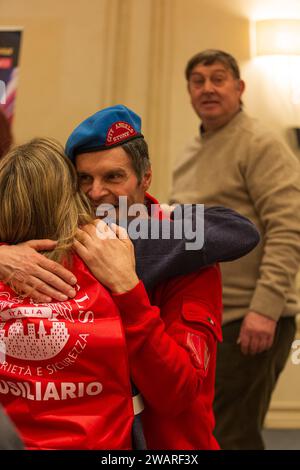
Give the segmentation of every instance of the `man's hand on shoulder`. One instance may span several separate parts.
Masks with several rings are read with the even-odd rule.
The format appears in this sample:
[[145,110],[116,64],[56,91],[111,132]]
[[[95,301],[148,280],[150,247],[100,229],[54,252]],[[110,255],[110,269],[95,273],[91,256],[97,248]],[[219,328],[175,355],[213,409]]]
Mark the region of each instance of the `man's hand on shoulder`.
[[28,242],[10,246],[4,245],[0,246],[0,280],[12,286],[17,293],[23,296],[30,296],[36,303],[49,302],[53,299],[60,301],[67,300],[68,297],[74,297],[76,293],[72,286],[76,283],[76,279],[73,274],[58,263],[48,259],[37,251],[44,250],[52,250],[55,246],[57,242],[50,240],[33,240]]
[[238,345],[239,343],[243,354],[247,354],[254,355],[270,349],[273,343],[277,324],[275,320],[261,314],[251,311],[245,316],[245,317],[242,323],[238,340]]
[[74,248],[77,253],[87,265],[98,281],[108,288],[114,293],[124,293],[129,291],[135,287],[139,281],[135,269],[135,264],[134,247],[125,229],[114,224],[109,227],[103,220],[98,220],[93,224],[86,225],[77,231]]

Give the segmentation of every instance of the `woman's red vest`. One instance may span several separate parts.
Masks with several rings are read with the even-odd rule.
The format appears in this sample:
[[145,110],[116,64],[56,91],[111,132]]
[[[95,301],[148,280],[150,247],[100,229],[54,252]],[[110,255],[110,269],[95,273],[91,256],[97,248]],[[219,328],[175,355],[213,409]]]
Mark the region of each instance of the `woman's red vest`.
[[130,449],[132,422],[134,417],[126,347],[122,323],[118,309],[107,290],[97,281],[79,258],[74,256],[72,269],[78,280],[78,293],[74,299],[64,302],[44,304],[34,304],[29,298],[21,299],[5,284],[0,283],[0,395],[0,401],[18,428],[27,448],[32,449]]

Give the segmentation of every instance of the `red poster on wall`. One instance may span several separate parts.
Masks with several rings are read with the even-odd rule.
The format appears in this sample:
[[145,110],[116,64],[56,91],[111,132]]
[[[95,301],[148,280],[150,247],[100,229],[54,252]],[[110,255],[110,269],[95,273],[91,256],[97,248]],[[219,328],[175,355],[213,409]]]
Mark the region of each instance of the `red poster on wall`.
[[15,103],[18,78],[20,48],[21,44],[22,30],[17,28],[0,27],[0,106],[8,118],[11,124],[14,115]]

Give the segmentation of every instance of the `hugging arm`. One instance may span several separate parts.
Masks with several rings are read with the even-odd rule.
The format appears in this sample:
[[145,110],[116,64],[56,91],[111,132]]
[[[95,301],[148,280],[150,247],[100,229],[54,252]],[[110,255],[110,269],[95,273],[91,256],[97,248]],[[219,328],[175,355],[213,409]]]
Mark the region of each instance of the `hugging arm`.
[[[157,283],[169,278],[194,272],[202,268],[221,262],[232,261],[246,255],[258,244],[260,237],[255,225],[248,219],[231,209],[219,206],[213,207],[204,207],[204,214],[197,210],[197,205],[186,205],[183,212],[184,218],[180,218],[182,206],[176,206],[175,211],[171,213],[171,226],[168,219],[159,221],[160,229],[160,238],[156,239],[151,238],[151,225],[158,224],[157,220],[149,219],[148,230],[148,238],[132,240],[135,247],[136,269],[138,276],[144,283],[148,290],[152,289]],[[181,229],[178,224],[182,225],[182,238],[176,238]],[[202,244],[196,243],[196,236],[204,242]],[[192,233],[196,233],[193,240]],[[188,238],[185,236],[188,231]]]

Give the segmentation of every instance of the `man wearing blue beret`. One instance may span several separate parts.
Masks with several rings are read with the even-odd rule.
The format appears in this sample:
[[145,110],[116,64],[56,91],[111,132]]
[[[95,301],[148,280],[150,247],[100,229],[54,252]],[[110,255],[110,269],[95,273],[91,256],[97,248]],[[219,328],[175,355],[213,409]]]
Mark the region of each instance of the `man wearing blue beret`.
[[[122,272],[118,269],[123,253],[114,239],[99,238],[98,234],[89,227],[83,227],[79,232],[75,248],[99,281],[110,289],[119,308],[125,333],[132,379],[142,394],[145,406],[142,417],[147,446],[151,449],[217,449],[218,445],[212,434],[213,428],[212,404],[217,340],[221,340],[221,287],[219,269],[215,264],[200,273],[173,279],[162,283],[147,294],[143,282],[136,280],[135,259]],[[146,193],[151,181],[151,169],[146,142],[141,133],[141,120],[134,112],[123,106],[116,106],[100,111],[83,122],[73,132],[66,143],[66,154],[76,166],[80,185],[98,212],[102,205],[113,207],[120,220],[122,197],[126,196],[128,209],[135,204],[145,204],[150,213],[150,205],[158,202]],[[152,271],[146,256],[150,256],[151,263],[156,263],[150,244],[148,253],[140,253],[143,261],[139,278],[147,281],[147,273]],[[169,253],[161,253],[159,259],[169,265]],[[210,307],[196,310],[199,302],[209,303]],[[137,263],[140,256],[136,251]],[[212,289],[207,296],[208,288]]]
[[[221,282],[219,268],[215,264],[198,272],[166,280],[153,287],[149,281],[154,270],[157,282],[162,272],[166,278],[189,272],[188,265],[178,273],[176,264],[180,253],[173,251],[174,245],[166,245],[161,239],[156,245],[154,240],[148,240],[148,245],[135,243],[135,258],[124,274],[118,268],[123,253],[114,239],[109,239],[89,227],[80,229],[75,248],[97,278],[113,292],[121,314],[127,343],[132,379],[144,397],[145,407],[142,416],[147,445],[151,449],[217,449],[218,445],[213,435],[214,420],[212,411],[217,341],[221,341]],[[118,105],[98,112],[81,123],[71,134],[66,145],[66,154],[76,166],[81,187],[88,196],[97,210],[103,205],[113,207],[120,220],[122,198],[126,197],[128,210],[137,204],[146,206],[145,212],[153,217],[162,217],[159,211],[151,211],[151,206],[159,204],[147,192],[151,182],[151,170],[147,145],[141,132],[141,120],[135,113],[124,106]],[[195,269],[192,259],[186,252],[185,261]],[[101,230],[107,235],[110,229],[102,226]],[[136,271],[141,279],[137,282]],[[148,294],[144,287],[148,287]]]
[[[221,208],[208,208],[205,212],[204,245],[201,251],[185,251],[183,240],[172,238],[168,240],[135,240],[135,258],[128,242],[122,243],[124,232],[115,225],[108,226],[102,220],[97,227],[82,227],[79,231],[75,248],[97,278],[110,289],[121,314],[128,351],[130,374],[144,398],[143,422],[148,447],[152,449],[217,449],[218,445],[213,436],[214,419],[212,409],[217,341],[221,339],[221,284],[219,268],[214,263],[233,259],[247,253],[258,241],[257,232],[248,220],[229,210]],[[65,152],[76,166],[81,187],[88,196],[96,209],[109,205],[119,215],[121,203],[125,197],[129,211],[135,204],[145,204],[146,211],[154,217],[163,217],[160,211],[151,213],[151,205],[158,203],[146,192],[151,182],[151,169],[146,142],[141,133],[141,120],[134,112],[123,106],[119,105],[98,112],[79,125],[69,137]],[[74,296],[69,285],[72,274],[54,263],[46,265],[35,249],[51,249],[51,241],[33,241],[30,246],[1,247],[0,275],[13,276],[17,264],[20,288],[27,292],[30,285],[30,295],[41,301],[49,296],[63,300],[60,295]],[[128,249],[131,250],[130,261],[125,270],[122,259],[128,259]],[[210,266],[201,271],[190,273],[203,266]],[[34,254],[29,265],[27,260]]]

